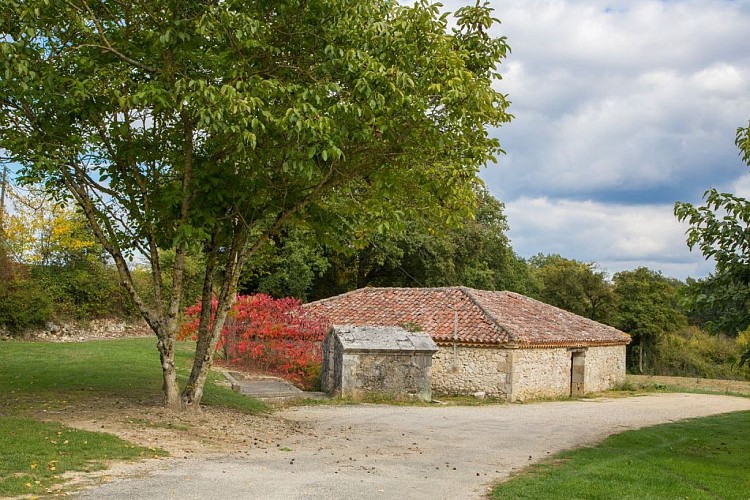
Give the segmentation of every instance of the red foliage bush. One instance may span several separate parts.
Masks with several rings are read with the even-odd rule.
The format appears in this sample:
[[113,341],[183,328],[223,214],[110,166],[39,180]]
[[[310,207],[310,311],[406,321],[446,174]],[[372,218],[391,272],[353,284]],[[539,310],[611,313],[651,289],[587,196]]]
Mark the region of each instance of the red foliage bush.
[[[296,384],[308,389],[315,387],[322,360],[322,342],[330,327],[328,320],[303,309],[300,301],[293,298],[275,299],[265,294],[240,295],[231,310],[224,326],[216,351],[222,351],[226,362],[248,369],[274,373]],[[186,319],[179,338],[196,337],[200,313],[200,302],[184,310]],[[216,305],[215,299],[212,304],[212,318],[215,313]]]

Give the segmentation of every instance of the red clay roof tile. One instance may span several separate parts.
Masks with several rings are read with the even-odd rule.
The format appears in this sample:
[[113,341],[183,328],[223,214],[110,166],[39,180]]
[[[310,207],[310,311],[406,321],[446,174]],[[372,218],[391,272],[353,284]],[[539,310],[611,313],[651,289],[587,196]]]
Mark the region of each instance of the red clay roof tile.
[[[417,327],[439,343],[458,342],[468,344],[512,344],[533,346],[554,345],[605,345],[630,343],[630,337],[619,330],[516,293],[478,290],[465,287],[446,287],[442,288],[365,288],[307,304],[306,308],[325,315],[335,324]],[[457,314],[458,320],[457,329],[454,339],[454,322]]]

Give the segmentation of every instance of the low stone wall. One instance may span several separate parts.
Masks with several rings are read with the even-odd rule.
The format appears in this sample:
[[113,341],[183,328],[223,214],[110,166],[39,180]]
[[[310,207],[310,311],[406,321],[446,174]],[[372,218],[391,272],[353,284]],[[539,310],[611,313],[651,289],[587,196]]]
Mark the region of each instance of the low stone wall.
[[90,340],[153,336],[153,332],[143,320],[126,321],[118,319],[96,319],[96,320],[76,322],[50,322],[42,329],[31,329],[20,332],[11,336],[11,333],[0,329],[0,339],[12,339],[33,340],[53,342],[80,342]]
[[438,346],[439,350],[432,356],[432,387],[434,392],[447,395],[468,395],[475,394],[496,397],[505,397],[507,390],[507,374],[510,370],[509,358],[511,351],[492,347],[472,347],[456,346],[455,358],[453,346]]

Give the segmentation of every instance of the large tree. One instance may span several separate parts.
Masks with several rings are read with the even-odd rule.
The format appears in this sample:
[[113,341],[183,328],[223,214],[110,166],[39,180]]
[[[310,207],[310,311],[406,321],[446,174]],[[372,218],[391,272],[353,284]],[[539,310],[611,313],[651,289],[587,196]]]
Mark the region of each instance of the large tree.
[[572,259],[568,259],[556,254],[548,255],[540,254],[531,258],[529,262],[538,289],[534,294],[542,301],[591,319],[610,324],[614,308],[614,297],[612,288],[606,279],[606,273],[595,263],[586,263]]
[[440,228],[429,221],[407,220],[405,230],[391,234],[369,236],[360,246],[337,252],[329,250],[327,254],[329,265],[325,274],[313,282],[311,298],[322,298],[367,286],[415,287],[424,286],[450,286],[461,285],[490,290],[511,290],[527,294],[531,280],[526,263],[514,253],[506,234],[508,227],[503,204],[491,195],[487,189],[479,188],[476,192],[476,209],[474,214],[465,218],[458,227]]
[[[92,229],[114,261],[122,283],[158,339],[166,406],[199,408],[207,372],[244,263],[284,226],[305,223],[331,239],[351,229],[339,221],[357,213],[358,230],[387,230],[408,215],[427,214],[447,222],[462,220],[471,204],[479,168],[501,150],[487,129],[509,120],[506,97],[497,90],[498,65],[508,49],[504,39],[487,35],[495,20],[487,3],[459,9],[451,26],[438,7],[422,0],[407,8],[391,0],[230,0],[221,2],[70,0],[5,1],[0,18],[0,144],[23,169],[23,180],[42,183],[59,198],[72,197],[80,205]],[[174,366],[174,346],[183,294],[185,259],[198,252],[205,263],[200,322],[193,369],[181,394]],[[152,270],[153,302],[138,293],[131,275],[132,259],[141,254]],[[159,250],[173,250],[169,286],[162,286],[163,266]],[[210,317],[212,295],[219,301],[215,318]]]
[[[644,356],[653,355],[657,342],[667,334],[674,332],[680,327],[688,324],[685,315],[678,305],[678,294],[682,284],[657,272],[644,267],[640,267],[634,270],[617,272],[613,278],[617,309],[614,319],[614,326],[628,333],[633,337],[634,343],[628,347],[632,355],[636,344],[638,348],[639,369],[642,373]],[[633,355],[629,359],[637,359]]]
[[[678,220],[688,222],[687,243],[690,248],[698,247],[706,259],[713,258],[716,263],[715,272],[707,278],[691,285],[689,294],[694,309],[705,318],[709,318],[708,326],[715,330],[734,335],[750,326],[750,200],[728,193],[724,193],[712,188],[704,193],[705,205],[697,206],[683,202],[676,202],[674,210]],[[738,127],[735,142],[742,160],[750,167],[750,122],[747,127]],[[750,360],[750,350],[743,355],[743,362]]]

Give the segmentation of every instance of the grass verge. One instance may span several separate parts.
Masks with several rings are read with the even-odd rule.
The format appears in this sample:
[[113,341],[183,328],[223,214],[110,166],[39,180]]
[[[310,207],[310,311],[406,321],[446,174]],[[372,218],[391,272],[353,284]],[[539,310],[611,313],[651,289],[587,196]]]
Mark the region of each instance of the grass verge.
[[710,498],[746,498],[750,487],[748,460],[750,456],[750,412],[733,413],[660,425],[610,436],[598,446],[563,452],[530,467],[520,474],[494,487],[491,497],[496,499],[517,498],[581,498],[592,499],[616,497],[620,499],[687,498],[695,499]]
[[141,458],[165,456],[166,452],[158,449],[135,446],[112,435],[69,428],[60,424],[13,417],[0,417],[0,497],[26,495],[51,494],[53,485],[63,483],[62,474],[71,471],[87,472],[104,469],[108,460],[129,460]]
[[[92,341],[79,343],[0,342],[0,497],[25,494],[43,494],[61,479],[61,474],[67,471],[90,471],[104,468],[106,460],[121,460],[166,455],[162,450],[139,447],[108,434],[82,431],[46,421],[56,419],[56,415],[63,412],[74,413],[81,409],[161,406],[161,374],[159,358],[152,338]],[[250,413],[264,411],[268,408],[260,401],[246,397],[218,384],[224,377],[218,373],[211,373],[205,387],[203,404],[228,408]],[[189,373],[194,345],[180,342],[175,350],[179,381],[184,384]],[[186,427],[168,422],[158,425],[180,430]]]
[[632,393],[647,392],[678,392],[708,394],[728,395],[740,397],[750,397],[750,382],[739,380],[707,379],[691,377],[682,377],[647,375],[637,375],[629,374],[623,384],[615,389]]

